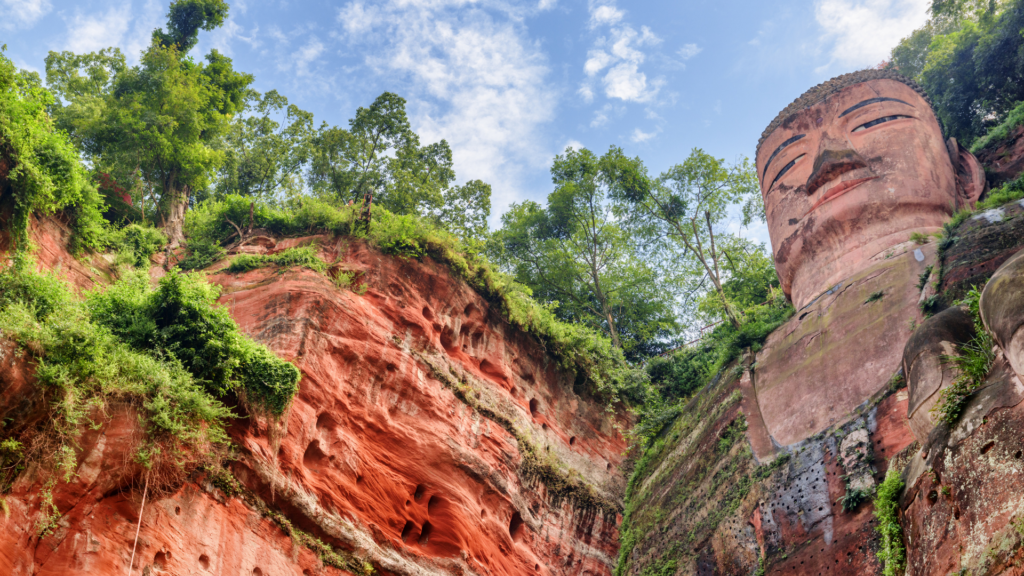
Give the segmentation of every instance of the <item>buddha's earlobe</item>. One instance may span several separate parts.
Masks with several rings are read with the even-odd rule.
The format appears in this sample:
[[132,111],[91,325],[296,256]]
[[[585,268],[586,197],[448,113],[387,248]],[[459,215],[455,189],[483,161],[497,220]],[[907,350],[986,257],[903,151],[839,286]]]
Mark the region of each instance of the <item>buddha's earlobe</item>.
[[962,204],[957,208],[972,207],[988,189],[985,171],[980,162],[970,151],[959,144],[956,139],[951,137],[946,142],[951,161],[956,179],[958,201]]

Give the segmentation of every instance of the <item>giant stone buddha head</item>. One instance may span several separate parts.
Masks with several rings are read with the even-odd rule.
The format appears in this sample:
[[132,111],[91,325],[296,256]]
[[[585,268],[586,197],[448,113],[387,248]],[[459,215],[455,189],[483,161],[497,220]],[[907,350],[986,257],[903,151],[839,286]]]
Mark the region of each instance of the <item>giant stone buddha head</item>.
[[872,258],[909,239],[912,232],[936,232],[954,211],[976,201],[984,189],[985,178],[978,161],[952,139],[944,140],[941,128],[925,94],[915,83],[891,71],[865,70],[840,76],[811,89],[781,112],[764,132],[758,145],[756,160],[776,266],[784,290],[798,309],[835,284],[869,265]]

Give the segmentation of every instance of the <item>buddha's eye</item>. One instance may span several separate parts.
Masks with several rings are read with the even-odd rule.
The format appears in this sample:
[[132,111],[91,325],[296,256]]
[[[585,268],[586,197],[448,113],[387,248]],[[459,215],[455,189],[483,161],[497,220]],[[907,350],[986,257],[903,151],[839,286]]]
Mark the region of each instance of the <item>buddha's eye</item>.
[[894,115],[892,116],[882,117],[864,124],[856,128],[851,132],[858,132],[870,128],[879,124],[898,119],[909,118],[909,116],[901,115]]
[[791,169],[795,166],[795,164],[803,158],[806,154],[801,154],[782,168],[776,176],[769,187],[769,191],[773,186],[774,188],[775,183]]

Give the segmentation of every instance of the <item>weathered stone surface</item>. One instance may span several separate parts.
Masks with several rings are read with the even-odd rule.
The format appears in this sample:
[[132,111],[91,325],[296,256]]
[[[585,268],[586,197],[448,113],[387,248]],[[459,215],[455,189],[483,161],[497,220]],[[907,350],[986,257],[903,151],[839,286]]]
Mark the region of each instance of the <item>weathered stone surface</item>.
[[908,555],[908,574],[921,576],[962,572],[982,575],[1017,574],[1021,556],[1022,533],[1018,526],[1024,526],[1024,491],[1020,490],[1024,477],[1021,436],[1024,425],[1024,386],[1001,358],[994,367],[984,387],[972,396],[960,420],[951,428],[944,424],[935,429],[925,450],[928,458],[917,465],[908,466],[904,473],[908,485],[902,498],[904,532]]
[[1024,251],[1020,251],[1010,258],[995,272],[982,293],[979,307],[981,315],[987,329],[992,335],[997,344],[1002,348],[1006,357],[1018,376],[1024,375],[1024,330],[1020,329],[1024,326]]
[[[387,257],[358,242],[321,237],[258,243],[257,250],[278,250],[319,239],[322,257],[355,274],[364,294],[338,288],[329,278],[304,269],[262,269],[238,275],[215,271],[209,278],[225,287],[221,300],[244,330],[302,369],[303,378],[275,458],[265,421],[238,421],[229,431],[240,452],[229,468],[241,484],[296,527],[366,561],[383,574],[610,574],[617,555],[617,513],[578,506],[573,493],[550,493],[544,477],[524,477],[520,470],[526,443],[564,474],[580,479],[612,506],[621,503],[624,481],[618,470],[626,444],[616,427],[627,428],[630,420],[621,410],[610,417],[602,405],[577,388],[574,372],[560,368],[536,339],[508,326],[484,299],[438,264]],[[57,482],[52,493],[61,517],[55,534],[39,540],[33,527],[40,517],[40,492],[50,476],[38,467],[25,472],[5,499],[12,513],[0,521],[9,537],[0,541],[0,574],[127,574],[145,476],[130,457],[142,433],[129,411],[113,413],[104,426],[84,437],[78,475],[69,483]],[[338,574],[247,503],[224,494],[201,475],[179,480],[146,503],[134,567],[150,574]],[[3,361],[0,412],[22,418],[39,417],[38,389],[31,382],[31,367]]]
[[803,308],[786,323],[770,335],[761,351],[757,353],[757,368],[754,375],[756,400],[768,431],[777,446],[791,445],[848,420],[856,408],[886,389],[891,378],[900,369],[901,353],[915,323],[920,321],[918,278],[934,260],[935,245],[906,243],[876,259],[871,266],[844,280]]
[[981,212],[967,219],[954,231],[954,242],[943,252],[942,281],[939,290],[946,304],[950,305],[962,297],[974,286],[981,288],[998,268],[1011,256],[1024,247],[1024,201],[1018,201],[993,209]]
[[930,412],[938,399],[940,390],[951,384],[957,375],[953,366],[943,358],[958,355],[957,346],[968,342],[975,334],[973,319],[968,310],[960,307],[951,307],[924,321],[904,347],[902,364],[909,391],[908,415],[910,428],[919,442],[925,443],[936,422],[936,416]]

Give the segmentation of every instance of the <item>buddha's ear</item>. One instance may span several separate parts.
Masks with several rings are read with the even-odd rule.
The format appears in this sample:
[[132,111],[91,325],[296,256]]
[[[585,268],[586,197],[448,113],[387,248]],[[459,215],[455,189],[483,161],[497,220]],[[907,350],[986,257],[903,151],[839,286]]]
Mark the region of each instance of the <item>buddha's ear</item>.
[[987,181],[985,172],[980,162],[970,151],[959,144],[955,138],[948,138],[947,147],[956,177],[958,196],[966,206],[972,207],[987,189]]

